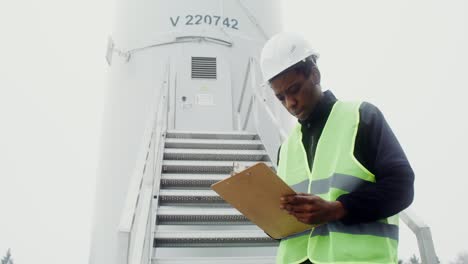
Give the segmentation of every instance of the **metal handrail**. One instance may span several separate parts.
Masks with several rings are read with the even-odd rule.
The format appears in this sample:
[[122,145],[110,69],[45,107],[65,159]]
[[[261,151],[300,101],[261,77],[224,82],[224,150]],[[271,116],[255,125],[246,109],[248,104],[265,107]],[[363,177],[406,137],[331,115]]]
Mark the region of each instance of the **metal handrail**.
[[165,124],[162,130],[164,132],[160,135],[158,147],[154,149],[155,154],[154,163],[155,164],[153,172],[154,178],[153,186],[151,196],[151,203],[150,208],[151,210],[150,221],[148,222],[150,231],[146,233],[146,240],[147,252],[149,253],[148,258],[144,263],[151,264],[152,253],[157,217],[156,213],[158,206],[159,199],[157,199],[159,196],[160,186],[162,174],[162,170],[164,150],[164,140],[166,135],[165,131],[167,131],[167,127]]
[[[152,253],[155,230],[157,217],[156,212],[158,205],[159,199],[152,199],[154,198],[158,198],[160,189],[160,185],[162,173],[162,168],[164,152],[164,143],[167,129],[168,125],[169,103],[169,91],[170,75],[170,71],[168,71],[167,74],[164,103],[162,107],[164,114],[165,112],[164,118],[156,125],[161,128],[159,132],[158,141],[154,150],[154,158],[153,162],[154,164],[153,171],[154,179],[152,187],[151,197],[150,212],[151,210],[150,221],[146,224],[150,224],[149,229],[151,231],[146,233],[146,252],[148,252],[148,258],[141,263],[150,264],[151,264]],[[135,264],[141,264],[136,261]]]
[[[252,115],[253,115],[255,122],[257,132],[264,145],[267,152],[270,157],[276,157],[276,151],[277,149],[287,136],[284,130],[281,126],[280,123],[271,110],[271,108],[266,104],[266,100],[260,93],[258,89],[259,86],[256,79],[256,66],[254,58],[250,58],[250,68],[249,72],[250,82],[250,87],[252,87],[252,92],[250,100],[249,107],[248,111],[245,117],[243,128],[246,128]],[[269,121],[264,120],[259,118],[259,113],[265,113],[268,117]],[[262,124],[268,126],[272,126],[268,129],[268,133],[262,129]],[[274,131],[278,132],[277,137],[269,132]],[[273,165],[276,169],[276,162],[273,162]]]
[[[237,130],[245,130],[247,126],[251,116],[253,106],[255,99],[258,99],[268,115],[272,120],[279,132],[280,140],[284,140],[287,135],[285,131],[281,127],[279,122],[272,112],[270,107],[266,103],[266,99],[259,94],[255,77],[254,59],[251,57],[249,57],[243,82],[241,93],[239,98],[239,102],[237,108]],[[249,76],[250,78],[250,87],[253,87],[253,92],[250,97],[247,111],[242,126],[241,123],[241,113],[244,100],[245,93],[249,83]]]
[[[131,177],[127,194],[122,212],[118,229],[121,232],[130,232],[131,230],[141,185],[146,168],[154,136],[155,125],[157,121],[158,117],[158,111],[153,114],[154,118],[149,119],[144,133],[142,142],[143,146],[137,158],[137,163]],[[146,142],[149,142],[149,145],[146,145]]]
[[251,58],[249,57],[246,69],[246,74],[245,72],[242,88],[241,93],[239,99],[238,107],[237,108],[237,112],[240,113],[242,107],[244,95],[245,93],[248,81],[248,78],[250,74],[250,72]]
[[267,40],[268,38],[268,36],[265,31],[256,19],[255,16],[253,16],[251,11],[239,0],[237,0],[238,4],[243,10],[244,12],[251,22],[257,29],[261,34],[264,39]]
[[[162,158],[160,149],[163,141],[165,126],[165,121],[167,118],[166,103],[167,105],[167,82],[165,82],[165,87],[164,91],[165,95],[161,98],[157,123],[155,125],[156,133],[155,142],[151,151],[151,155],[154,160],[152,160],[153,169],[148,174],[147,181],[142,186],[140,193],[141,206],[138,207],[138,212],[135,213],[142,215],[139,219],[139,221],[132,226],[132,240],[129,246],[129,251],[130,253],[128,261],[129,264],[141,264],[146,262],[144,259],[144,246],[153,245],[148,241],[151,241],[152,233],[153,232],[147,233],[148,225],[153,225],[152,216],[152,199],[154,191],[154,181],[157,175],[156,170],[160,165]],[[151,255],[151,251],[147,249],[146,252]]]
[[[259,101],[268,115],[272,120],[274,125],[275,125],[278,130],[280,138],[281,142],[282,141],[287,137],[287,134],[281,126],[278,120],[273,113],[271,109],[266,102],[266,98],[265,98],[259,93],[259,89],[257,89],[261,86],[256,83],[256,78],[255,67],[250,67],[250,71],[252,76],[251,81],[252,81],[252,85],[254,88],[254,92],[252,96],[254,96],[257,100],[255,101]],[[251,59],[251,63],[254,64],[255,62],[252,57]]]
[[420,257],[423,264],[436,264],[440,262],[436,254],[434,245],[431,234],[430,227],[421,219],[417,216],[411,208],[409,208],[399,214],[402,220],[411,230],[416,236],[420,253]]
[[272,120],[274,125],[277,127],[281,141],[287,138],[287,134],[284,129],[280,126],[280,124],[278,120],[274,115],[271,109],[266,103],[266,99],[261,95],[256,90],[254,95],[258,100],[256,101],[260,101],[260,105],[262,105],[265,111]]
[[[245,94],[250,74],[251,60],[251,56],[250,58],[249,56],[247,65],[245,75],[244,73],[244,78],[241,93],[239,99],[238,105],[236,111],[236,116],[235,118],[237,122],[236,125],[237,125],[236,129],[239,130],[245,130],[245,125],[248,121],[244,121],[244,126],[241,125],[242,112],[242,108]],[[246,120],[247,118],[250,113],[246,113]]]
[[254,97],[255,99],[254,95],[252,95],[249,102],[248,108],[246,114],[246,119],[245,117],[244,123],[242,127],[242,130],[246,130],[248,123],[250,120],[250,118],[254,102]]
[[204,41],[208,42],[229,47],[233,45],[232,41],[216,37],[200,35],[183,35],[181,36],[177,36],[170,39],[157,42],[141,47],[131,49],[127,50],[123,50],[116,47],[114,40],[109,35],[106,55],[106,60],[110,66],[112,62],[112,58],[113,52],[120,56],[124,58],[127,63],[133,54],[149,49],[161,46],[179,43],[195,42]]
[[144,244],[148,244],[147,239],[147,226],[151,221],[149,215],[152,203],[152,199],[154,178],[154,167],[152,171],[150,166],[158,166],[158,162],[154,162],[160,153],[155,150],[159,149],[163,141],[161,138],[166,128],[168,95],[168,80],[164,80],[163,85],[163,95],[160,100],[157,112],[153,112],[152,118],[150,118],[145,131],[142,142],[144,146],[137,159],[137,164],[130,182],[125,203],[118,228],[119,232],[125,233],[128,240],[127,257],[127,263],[134,264],[141,264],[143,259]]
[[[125,203],[120,220],[118,230],[122,232],[130,232],[138,199],[140,187],[147,164],[152,144],[154,140],[155,135],[156,125],[158,121],[161,117],[161,113],[164,108],[160,108],[165,101],[165,97],[163,96],[160,103],[160,106],[157,112],[153,112],[153,118],[150,118],[145,130],[142,143],[143,147],[137,157],[137,163],[133,172],[130,182]],[[145,144],[149,141],[148,145]]]

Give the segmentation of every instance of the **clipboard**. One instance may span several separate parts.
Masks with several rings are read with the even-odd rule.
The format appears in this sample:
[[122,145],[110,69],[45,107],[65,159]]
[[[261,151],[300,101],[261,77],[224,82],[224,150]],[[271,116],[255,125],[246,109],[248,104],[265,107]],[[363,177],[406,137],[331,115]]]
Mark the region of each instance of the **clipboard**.
[[285,195],[296,194],[291,188],[264,163],[258,163],[230,177],[211,185],[211,188],[221,196],[225,201],[229,203],[255,224],[266,232],[270,236],[276,239],[280,239],[312,229],[314,225],[308,225],[298,221],[295,217],[280,209],[280,197]]

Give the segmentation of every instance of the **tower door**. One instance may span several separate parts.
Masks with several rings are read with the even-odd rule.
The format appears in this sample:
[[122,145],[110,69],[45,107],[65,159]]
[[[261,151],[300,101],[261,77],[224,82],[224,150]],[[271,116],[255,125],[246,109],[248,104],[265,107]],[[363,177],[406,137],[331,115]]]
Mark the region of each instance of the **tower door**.
[[191,49],[187,47],[181,47],[176,72],[174,124],[176,130],[209,131],[226,131],[233,130],[233,119],[232,96],[230,74],[228,65],[220,52],[212,51],[216,48],[211,47],[207,44],[198,44]]

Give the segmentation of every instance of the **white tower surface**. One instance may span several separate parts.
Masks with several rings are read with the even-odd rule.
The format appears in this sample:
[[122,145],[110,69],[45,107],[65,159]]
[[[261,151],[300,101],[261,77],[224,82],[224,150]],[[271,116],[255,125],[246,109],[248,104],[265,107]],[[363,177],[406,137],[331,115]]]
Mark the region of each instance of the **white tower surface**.
[[[290,119],[281,108],[266,87],[260,85],[262,81],[257,61],[264,43],[271,36],[281,30],[280,1],[262,0],[251,1],[231,0],[205,0],[201,1],[181,0],[164,1],[160,0],[119,0],[116,4],[116,24],[110,38],[107,56],[109,64],[109,85],[105,110],[97,185],[90,263],[137,263],[132,259],[143,259],[151,253],[137,249],[140,242],[146,247],[154,230],[150,225],[144,225],[144,241],[138,241],[143,229],[137,222],[153,222],[151,209],[145,213],[143,208],[153,208],[154,206],[144,206],[146,200],[151,200],[155,193],[154,175],[146,175],[147,167],[157,168],[158,162],[147,164],[149,159],[157,160],[162,149],[157,147],[160,141],[154,139],[165,135],[165,131],[209,131],[213,133],[231,131],[247,131],[264,137],[263,142],[272,160],[276,160],[276,151],[282,139],[277,128],[278,123],[291,123]],[[145,198],[143,190],[146,185],[151,186],[151,195]],[[258,114],[258,107],[265,108],[270,103],[268,110]],[[278,116],[284,117],[283,121],[271,117]],[[147,217],[148,221],[143,221],[138,217]],[[150,148],[156,153],[151,156]]]

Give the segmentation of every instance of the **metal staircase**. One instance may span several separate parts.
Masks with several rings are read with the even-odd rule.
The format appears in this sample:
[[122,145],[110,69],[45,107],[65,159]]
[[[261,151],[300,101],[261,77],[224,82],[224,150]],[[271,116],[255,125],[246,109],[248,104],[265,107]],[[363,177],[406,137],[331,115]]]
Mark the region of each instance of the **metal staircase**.
[[156,223],[153,233],[152,263],[176,264],[185,263],[274,263],[278,242],[270,238],[260,229],[247,220],[242,214],[223,201],[215,192],[210,189],[210,185],[229,176],[233,169],[234,162],[247,166],[260,162],[273,166],[262,143],[257,135],[244,132],[198,132],[168,131],[165,137],[163,159],[161,168],[160,181],[156,185],[159,189],[155,190],[153,203]]

